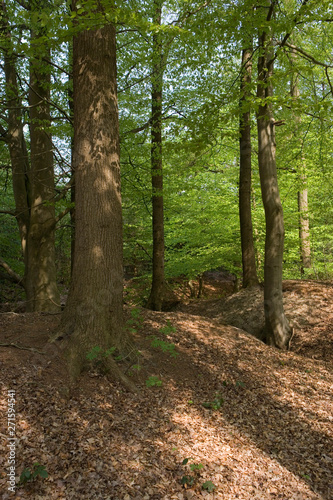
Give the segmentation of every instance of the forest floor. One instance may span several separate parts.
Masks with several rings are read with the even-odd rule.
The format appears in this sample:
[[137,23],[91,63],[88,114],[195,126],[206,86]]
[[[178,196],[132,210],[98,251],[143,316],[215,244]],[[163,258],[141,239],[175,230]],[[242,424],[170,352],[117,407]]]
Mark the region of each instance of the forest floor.
[[[281,352],[265,345],[243,329],[260,330],[263,320],[263,298],[261,289],[244,290],[224,298],[207,298],[180,305],[177,311],[160,313],[140,309],[141,322],[133,336],[140,355],[137,364],[126,371],[141,389],[138,394],[126,392],[122,386],[93,370],[84,374],[75,387],[69,387],[65,365],[55,345],[48,343],[49,336],[57,325],[59,316],[7,312],[0,314],[1,413],[0,486],[2,498],[135,500],[208,499],[271,499],[296,500],[333,499],[333,417],[332,398],[333,376],[333,287],[330,283],[290,281],[284,283],[285,310],[295,329],[290,352]],[[49,476],[16,488],[15,495],[8,490],[8,459],[10,455],[8,420],[8,390],[15,390],[16,429],[15,465],[17,480],[24,468],[31,468],[36,461],[45,467]],[[175,344],[176,357],[151,345],[155,338]]]

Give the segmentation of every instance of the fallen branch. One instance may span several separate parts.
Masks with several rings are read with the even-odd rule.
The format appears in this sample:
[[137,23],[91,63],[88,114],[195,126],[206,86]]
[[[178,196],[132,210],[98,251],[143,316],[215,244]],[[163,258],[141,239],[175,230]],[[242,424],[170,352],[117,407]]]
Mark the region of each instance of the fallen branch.
[[44,352],[43,352],[31,347],[21,346],[17,345],[19,344],[11,343],[0,343],[0,347],[12,347],[17,348],[23,350],[27,350],[41,354],[44,354]]

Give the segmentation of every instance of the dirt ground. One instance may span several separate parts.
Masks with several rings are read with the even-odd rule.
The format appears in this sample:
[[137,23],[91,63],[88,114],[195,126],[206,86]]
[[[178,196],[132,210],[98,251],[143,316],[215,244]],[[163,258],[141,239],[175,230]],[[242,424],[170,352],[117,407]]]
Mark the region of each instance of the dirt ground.
[[[265,345],[247,332],[257,333],[263,324],[263,289],[243,290],[227,297],[213,298],[189,301],[173,312],[158,313],[140,309],[142,324],[135,329],[134,338],[139,353],[136,366],[123,366],[141,390],[138,394],[127,393],[121,385],[94,370],[85,373],[75,387],[69,385],[65,365],[56,346],[47,341],[58,323],[60,316],[8,312],[0,314],[1,417],[0,490],[3,498],[139,500],[178,499],[275,499],[292,500],[333,499],[333,410],[332,406],[333,316],[333,287],[331,283],[288,281],[284,283],[285,312],[296,329],[289,352],[281,352]],[[15,470],[17,482],[22,471],[37,462],[45,467],[49,476],[16,487],[15,493],[8,491],[9,434],[13,426],[8,426],[8,390],[15,390]],[[177,356],[151,345],[157,339],[173,343]],[[131,311],[128,306],[125,313],[130,317]]]

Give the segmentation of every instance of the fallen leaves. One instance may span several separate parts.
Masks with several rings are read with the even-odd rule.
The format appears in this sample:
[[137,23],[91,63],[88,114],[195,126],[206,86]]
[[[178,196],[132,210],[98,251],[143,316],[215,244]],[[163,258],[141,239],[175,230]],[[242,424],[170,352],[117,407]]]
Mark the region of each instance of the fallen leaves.
[[[314,359],[314,346],[330,341],[330,336],[322,337],[323,329],[331,328],[331,313],[327,308],[322,310],[310,338],[307,325],[295,335],[295,352],[281,353],[264,345],[238,328],[222,325],[216,318],[190,315],[186,312],[166,313],[141,312],[144,322],[135,339],[142,353],[142,369],[135,377],[142,390],[139,395],[128,394],[119,384],[112,384],[105,378],[85,374],[70,394],[66,390],[66,372],[62,361],[55,352],[49,352],[47,359],[35,352],[0,347],[0,361],[2,365],[1,433],[2,437],[0,460],[1,467],[0,486],[6,492],[6,392],[14,383],[17,397],[16,458],[17,475],[37,461],[45,467],[50,477],[17,489],[17,498],[142,500],[233,499],[332,500],[333,455],[332,370],[327,361],[331,347],[328,343],[324,358]],[[43,350],[47,340],[44,334],[46,328],[51,329],[55,319],[32,315],[2,316],[0,322],[7,332],[0,332],[0,340],[8,340],[9,331],[13,331],[27,345]],[[152,336],[165,338],[165,327],[170,341],[175,344],[180,355],[174,361],[167,353],[157,352],[150,345]],[[182,488],[181,479],[184,475],[183,460],[189,457],[192,464],[202,464],[195,487]],[[290,285],[288,300],[297,300],[297,309],[309,311],[310,290],[297,293],[298,288]],[[162,386],[146,387],[145,380],[158,375],[164,381]],[[316,285],[315,300],[321,301],[320,286]],[[211,491],[201,489],[204,484],[217,486]],[[333,300],[332,291],[325,290],[325,297]],[[210,403],[207,409],[201,405],[205,402]],[[215,301],[215,307],[223,307]]]

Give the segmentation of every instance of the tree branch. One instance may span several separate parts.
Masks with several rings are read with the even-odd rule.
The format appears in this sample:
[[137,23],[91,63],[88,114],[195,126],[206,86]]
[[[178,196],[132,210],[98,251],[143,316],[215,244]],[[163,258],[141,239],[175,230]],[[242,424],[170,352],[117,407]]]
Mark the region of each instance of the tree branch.
[[[300,15],[300,13],[303,7],[307,4],[308,0],[303,0],[303,1],[298,12],[297,13],[294,19],[293,18],[294,28],[298,24],[298,20]],[[284,47],[286,45],[287,41],[291,36],[292,32],[292,29],[290,32],[286,33],[286,34],[283,39],[282,42],[279,43],[279,47],[280,49]],[[270,61],[269,60],[268,66],[274,62],[278,55],[278,51],[276,51],[274,55]],[[273,6],[274,2],[270,5]],[[267,19],[268,21],[268,16]]]
[[1,266],[5,270],[7,274],[2,274],[1,278],[2,277],[23,287],[23,278],[22,278],[16,273],[11,268],[7,263],[0,258],[0,268]]
[[303,57],[317,65],[321,66],[325,68],[333,68],[333,65],[330,65],[317,60],[313,56],[302,49],[296,46],[291,44],[285,43],[284,45],[289,48],[296,51],[302,55]]
[[57,217],[55,217],[54,225],[55,225],[64,217],[72,210],[72,207],[68,207],[62,211]]
[[0,214],[10,215],[16,217],[16,214],[13,212],[12,211],[0,210]]

